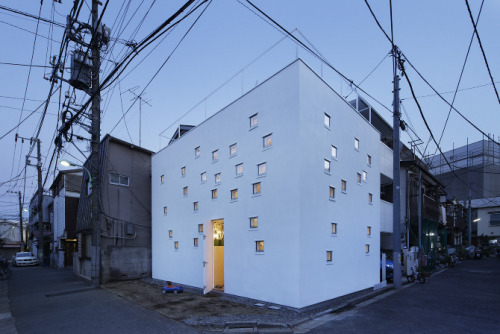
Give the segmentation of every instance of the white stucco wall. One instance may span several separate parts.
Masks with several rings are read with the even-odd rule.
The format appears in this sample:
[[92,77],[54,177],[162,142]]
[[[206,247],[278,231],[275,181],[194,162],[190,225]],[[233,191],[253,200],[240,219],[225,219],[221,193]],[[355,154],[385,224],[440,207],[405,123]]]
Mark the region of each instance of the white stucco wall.
[[[295,62],[152,157],[152,178],[153,278],[178,282],[200,288],[204,287],[203,267],[205,245],[203,235],[198,233],[198,224],[205,224],[204,234],[208,234],[211,220],[224,218],[225,238],[225,292],[233,294],[299,308],[372,286],[379,281],[380,202],[379,133],[351,108],[302,62]],[[262,149],[263,136],[272,133],[273,147]],[[261,177],[257,176],[257,164],[267,163],[267,174]],[[249,117],[258,112],[259,125],[250,130]],[[325,111],[331,116],[332,125],[330,130],[322,124]],[[257,215],[259,227],[254,230],[249,228],[249,218]],[[252,196],[252,185],[261,181],[261,195]],[[256,240],[264,240],[264,253],[255,253]],[[357,173],[368,172],[368,180],[357,185]],[[324,158],[331,160],[331,174],[324,174]],[[244,174],[236,178],[235,165],[243,162]],[[331,222],[338,222],[339,235],[331,236]],[[336,201],[329,200],[329,185],[336,188]],[[229,157],[229,146],[237,143],[237,156]],[[238,201],[230,201],[230,189],[238,189]],[[338,147],[338,160],[331,158],[331,144]],[[326,250],[333,250],[333,263],[326,264]],[[348,182],[347,194],[341,193],[341,178]],[[212,162],[212,150],[220,151],[218,162]],[[215,185],[214,174],[221,172],[221,184]],[[360,140],[360,150],[354,150],[354,136]],[[210,191],[218,189],[218,199],[212,199]],[[203,184],[199,175],[207,172],[207,181]],[[367,167],[367,153],[372,156],[372,165]],[[373,194],[372,204],[368,204],[368,192]],[[370,254],[365,254],[365,244],[370,244]],[[193,238],[199,238],[199,247],[194,247]],[[200,157],[195,157],[195,149],[200,146]],[[186,166],[186,176],[181,176],[182,166]],[[183,188],[188,186],[188,196],[183,196]],[[195,200],[200,210],[192,211]],[[174,249],[174,241],[179,241],[179,250]],[[371,226],[371,236],[367,236],[367,226]],[[165,175],[165,182],[161,185],[160,176]],[[169,230],[173,230],[173,237],[169,239]],[[162,214],[165,205],[169,213]]]

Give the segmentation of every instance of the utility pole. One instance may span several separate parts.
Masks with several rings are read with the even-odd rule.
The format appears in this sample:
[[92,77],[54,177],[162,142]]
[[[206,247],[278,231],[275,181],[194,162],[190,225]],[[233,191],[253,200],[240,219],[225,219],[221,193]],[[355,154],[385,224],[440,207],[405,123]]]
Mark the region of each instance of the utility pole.
[[100,58],[100,39],[98,35],[98,10],[99,0],[92,0],[92,7],[91,11],[92,17],[92,35],[93,37],[91,46],[92,64],[92,82],[91,90],[92,94],[91,119],[91,150],[90,163],[91,179],[93,188],[91,195],[91,217],[92,243],[91,266],[91,286],[98,287],[101,283],[101,253],[100,249],[101,239],[101,234],[99,202],[98,194],[100,190],[99,175],[99,158],[100,136],[100,93],[99,80]]
[[400,289],[402,277],[401,268],[401,247],[400,224],[400,148],[400,125],[399,94],[399,82],[400,78],[397,74],[397,57],[399,56],[395,47],[394,46],[392,52],[394,59],[394,78],[393,82],[394,86],[393,117],[393,281],[395,289]]
[[23,218],[22,211],[23,213],[22,200],[21,191],[18,192],[19,204],[19,211],[20,229],[21,240],[20,249],[21,253],[24,249],[24,245],[23,230]]
[[419,252],[422,247],[422,196],[422,182],[421,184],[422,178],[422,171],[423,170],[419,169],[419,176],[418,187],[419,185],[418,194],[418,240]]
[[44,256],[45,258],[44,249],[44,238],[43,231],[44,233],[43,220],[43,196],[42,173],[41,150],[41,143],[40,139],[36,139],[37,145],[37,163],[36,168],[37,166],[38,180],[38,220],[39,228],[38,245],[37,250],[38,248],[38,254],[41,254],[41,259],[42,266],[44,263]]

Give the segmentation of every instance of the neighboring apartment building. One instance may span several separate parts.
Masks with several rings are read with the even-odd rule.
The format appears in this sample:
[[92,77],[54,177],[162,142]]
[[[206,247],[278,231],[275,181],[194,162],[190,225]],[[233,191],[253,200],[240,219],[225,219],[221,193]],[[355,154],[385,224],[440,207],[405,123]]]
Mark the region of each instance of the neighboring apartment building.
[[[476,225],[477,231],[477,237],[486,237],[495,244],[500,244],[500,196],[495,198],[476,199],[471,201],[471,206],[474,213],[472,217],[473,221]],[[482,241],[486,244],[485,240]]]
[[75,232],[77,216],[78,205],[82,180],[82,169],[67,170],[60,171],[50,188],[53,196],[54,200],[51,206],[51,216],[54,235],[51,247],[51,266],[59,268],[73,265],[73,255],[77,250],[77,241]]
[[0,222],[0,258],[3,257],[9,259],[21,250],[21,232],[20,227],[19,220],[12,220],[2,219]]
[[380,282],[380,202],[379,151],[380,133],[371,125],[301,60],[297,60],[219,112],[173,141],[152,157],[153,278],[173,281],[197,288],[205,293],[215,289],[234,295],[280,304],[299,309],[354,292],[372,287]]
[[44,242],[44,249],[42,250],[38,249],[38,243],[40,236],[40,228],[38,210],[38,191],[32,198],[29,205],[29,221],[26,227],[28,231],[27,250],[33,252],[33,254],[37,255],[41,262],[44,260],[43,264],[48,264],[50,260],[49,256],[50,254],[50,243],[52,240],[53,234],[50,217],[50,207],[53,201],[52,195],[43,195],[42,206],[43,222],[42,227]]
[[[99,191],[101,213],[99,219],[99,224],[101,228],[101,272],[102,282],[135,278],[151,275],[151,156],[153,152],[113,137],[107,134],[101,141],[99,154],[100,188],[90,188],[88,174],[84,173],[82,178],[76,230],[78,241],[78,251],[75,256],[73,268],[75,273],[87,279],[91,279],[91,229],[92,225],[90,191]],[[89,169],[89,159],[84,166]]]

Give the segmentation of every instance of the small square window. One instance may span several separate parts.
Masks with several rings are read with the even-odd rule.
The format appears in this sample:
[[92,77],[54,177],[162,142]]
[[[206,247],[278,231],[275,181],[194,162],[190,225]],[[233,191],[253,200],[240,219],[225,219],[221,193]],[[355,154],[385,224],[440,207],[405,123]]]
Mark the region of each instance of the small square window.
[[369,254],[370,249],[370,245],[368,244],[366,244],[365,247],[365,253],[368,254]]
[[329,189],[329,195],[330,199],[334,199],[335,197],[335,188],[330,186]]
[[370,236],[371,236],[371,226],[367,226],[367,235]]
[[370,192],[368,195],[368,199],[369,203],[372,203],[373,201],[373,196]]
[[217,189],[212,189],[211,192],[212,199],[216,199],[217,197]]
[[329,115],[325,113],[324,116],[324,125],[328,128],[330,128],[330,117]]
[[324,159],[324,169],[325,173],[330,173],[330,161],[326,159]]
[[331,233],[335,235],[337,234],[337,223],[331,223]]
[[180,242],[176,241],[174,243],[174,249],[179,249],[179,243]]
[[165,206],[163,207],[164,215],[168,214],[167,213],[167,206]]
[[188,187],[187,186],[183,188],[183,195],[186,196],[188,195]]
[[216,150],[212,152],[212,161],[218,161],[219,157],[219,153],[218,150]]
[[331,155],[333,158],[337,158],[337,147],[333,145],[332,144],[331,151]]
[[250,220],[250,228],[257,228],[258,226],[258,217],[252,217],[248,220]]
[[332,251],[326,251],[326,261],[328,262],[332,262]]
[[238,191],[237,189],[233,189],[232,191],[231,189],[231,200],[236,200],[238,197]]
[[198,224],[198,233],[203,233],[204,230],[203,225],[204,224]]
[[341,190],[344,192],[346,192],[347,188],[347,181],[343,180],[341,180]]
[[240,176],[243,175],[243,163],[239,163],[241,164],[238,164],[234,167],[236,167],[236,176]]
[[194,211],[198,211],[198,202],[193,202],[193,209]]
[[255,242],[256,244],[256,252],[264,252],[264,241],[257,241]]
[[367,165],[371,166],[372,161],[372,157],[369,155],[367,155]]
[[260,194],[261,192],[261,183],[259,182],[253,184],[253,194]]
[[263,147],[266,148],[271,147],[272,145],[272,134],[269,134],[263,137]]
[[354,142],[354,146],[356,150],[359,150],[359,139],[355,138]]
[[357,183],[360,184],[361,184],[362,177],[360,173],[357,173]]
[[258,176],[262,176],[266,174],[267,170],[266,163],[260,163],[262,164],[258,164]]
[[186,174],[186,167],[184,166],[182,167],[181,168],[181,176],[185,176]]
[[231,145],[230,144],[229,150],[230,148],[230,156],[235,156],[237,153],[237,148],[236,143]]
[[195,157],[199,157],[200,155],[200,146],[196,147],[194,151],[195,151]]
[[255,114],[253,115],[249,118],[250,122],[250,128],[253,128],[257,126],[258,124],[258,114]]
[[172,238],[173,236],[173,230],[169,230],[169,238]]
[[221,182],[221,173],[217,173],[213,176],[215,176],[215,184],[220,184]]
[[201,182],[206,182],[207,179],[206,172],[202,172],[201,175]]
[[163,184],[165,180],[165,176],[163,175],[161,175],[161,184]]
[[362,179],[365,183],[367,180],[367,172],[365,171],[363,171],[362,175]]
[[199,241],[198,243],[198,238],[194,238],[193,241],[194,239],[194,247],[198,247]]

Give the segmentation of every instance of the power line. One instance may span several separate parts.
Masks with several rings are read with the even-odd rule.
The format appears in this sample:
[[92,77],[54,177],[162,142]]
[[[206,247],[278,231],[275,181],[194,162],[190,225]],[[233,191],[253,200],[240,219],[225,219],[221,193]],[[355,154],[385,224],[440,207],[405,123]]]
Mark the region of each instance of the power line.
[[63,24],[47,19],[41,17],[40,14],[40,12],[38,16],[15,9],[0,5],[0,9],[22,15],[28,17],[33,18],[37,20],[52,24],[53,25],[63,28],[65,28],[67,27]]

